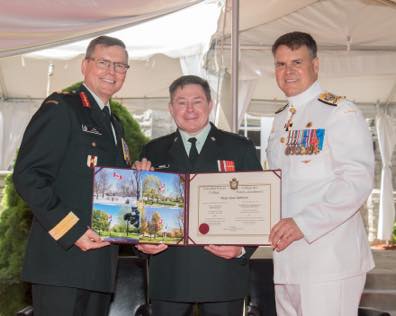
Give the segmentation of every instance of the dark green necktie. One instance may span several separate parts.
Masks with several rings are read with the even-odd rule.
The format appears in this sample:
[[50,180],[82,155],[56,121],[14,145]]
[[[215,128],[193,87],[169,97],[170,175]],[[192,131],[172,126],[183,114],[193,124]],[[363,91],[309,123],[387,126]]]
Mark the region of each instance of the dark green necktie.
[[199,155],[197,150],[196,143],[197,139],[194,137],[190,138],[188,140],[191,144],[191,146],[189,154],[189,159],[192,164],[195,162],[198,156]]
[[110,111],[108,106],[104,106],[104,108],[102,110],[104,118],[104,123],[105,121],[106,128],[108,128],[108,129],[112,134],[111,122],[111,118]]

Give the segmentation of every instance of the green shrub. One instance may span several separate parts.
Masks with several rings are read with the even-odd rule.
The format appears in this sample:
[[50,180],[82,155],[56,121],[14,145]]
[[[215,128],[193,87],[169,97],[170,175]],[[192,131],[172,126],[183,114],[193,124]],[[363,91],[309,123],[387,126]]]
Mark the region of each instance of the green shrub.
[[27,205],[19,196],[15,191],[12,179],[12,174],[8,174],[5,179],[4,195],[1,204],[2,211],[0,215],[0,300],[3,304],[0,304],[0,316],[15,315],[15,312],[26,305],[30,304],[29,288],[26,283],[20,281],[20,275],[27,236],[31,223],[32,216]]

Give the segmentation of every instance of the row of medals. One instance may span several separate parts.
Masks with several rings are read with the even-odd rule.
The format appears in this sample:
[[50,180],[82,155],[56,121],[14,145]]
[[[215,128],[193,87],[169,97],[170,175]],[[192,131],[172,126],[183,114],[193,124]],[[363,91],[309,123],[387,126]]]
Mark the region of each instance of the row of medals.
[[[292,105],[288,111],[292,114],[288,120],[285,124],[285,130],[288,131],[288,139],[285,150],[285,155],[307,155],[318,154],[320,151],[318,146],[318,142],[315,129],[297,130],[290,130],[292,126],[292,121],[293,117],[296,112],[296,110]],[[316,139],[316,144],[310,144],[313,135]],[[282,137],[280,142],[284,143],[286,138]],[[307,125],[308,128],[312,126],[311,121]],[[301,132],[303,135],[302,139],[300,136]]]

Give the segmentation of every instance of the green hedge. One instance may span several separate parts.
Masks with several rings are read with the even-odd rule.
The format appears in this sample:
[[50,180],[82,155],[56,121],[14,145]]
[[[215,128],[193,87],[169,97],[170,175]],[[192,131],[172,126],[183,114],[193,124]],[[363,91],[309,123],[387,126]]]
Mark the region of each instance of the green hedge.
[[2,211],[0,217],[0,303],[0,316],[15,315],[16,311],[30,302],[29,287],[24,283],[20,281],[20,275],[27,235],[31,224],[32,215],[27,205],[19,196],[15,191],[12,179],[12,174],[8,174],[5,179],[4,193],[2,201]]
[[[32,214],[27,205],[16,193],[12,179],[12,173],[5,178],[4,194],[1,202],[0,215],[0,316],[13,316],[18,310],[31,303],[30,287],[25,283],[20,281],[20,276],[27,237],[30,227],[32,219]],[[120,120],[125,132],[125,139],[128,144],[132,161],[137,159],[142,147],[148,140],[141,131],[138,123],[132,117],[126,109],[119,103],[111,100],[110,105],[113,112]],[[77,89],[81,84],[80,82],[63,90],[70,91]]]
[[392,240],[393,244],[395,244],[396,246],[396,222],[395,222],[393,227],[393,231]]

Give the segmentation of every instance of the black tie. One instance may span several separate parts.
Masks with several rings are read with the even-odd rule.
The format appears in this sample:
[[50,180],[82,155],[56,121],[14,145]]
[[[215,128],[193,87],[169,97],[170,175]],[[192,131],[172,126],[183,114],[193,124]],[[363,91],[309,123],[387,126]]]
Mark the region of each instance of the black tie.
[[191,144],[191,146],[189,154],[189,160],[193,165],[198,156],[199,155],[197,150],[196,143],[197,139],[194,137],[190,138],[188,140]]
[[104,108],[102,110],[104,118],[104,123],[105,121],[106,128],[108,128],[108,129],[112,134],[111,122],[111,118],[110,111],[108,106],[104,106]]

